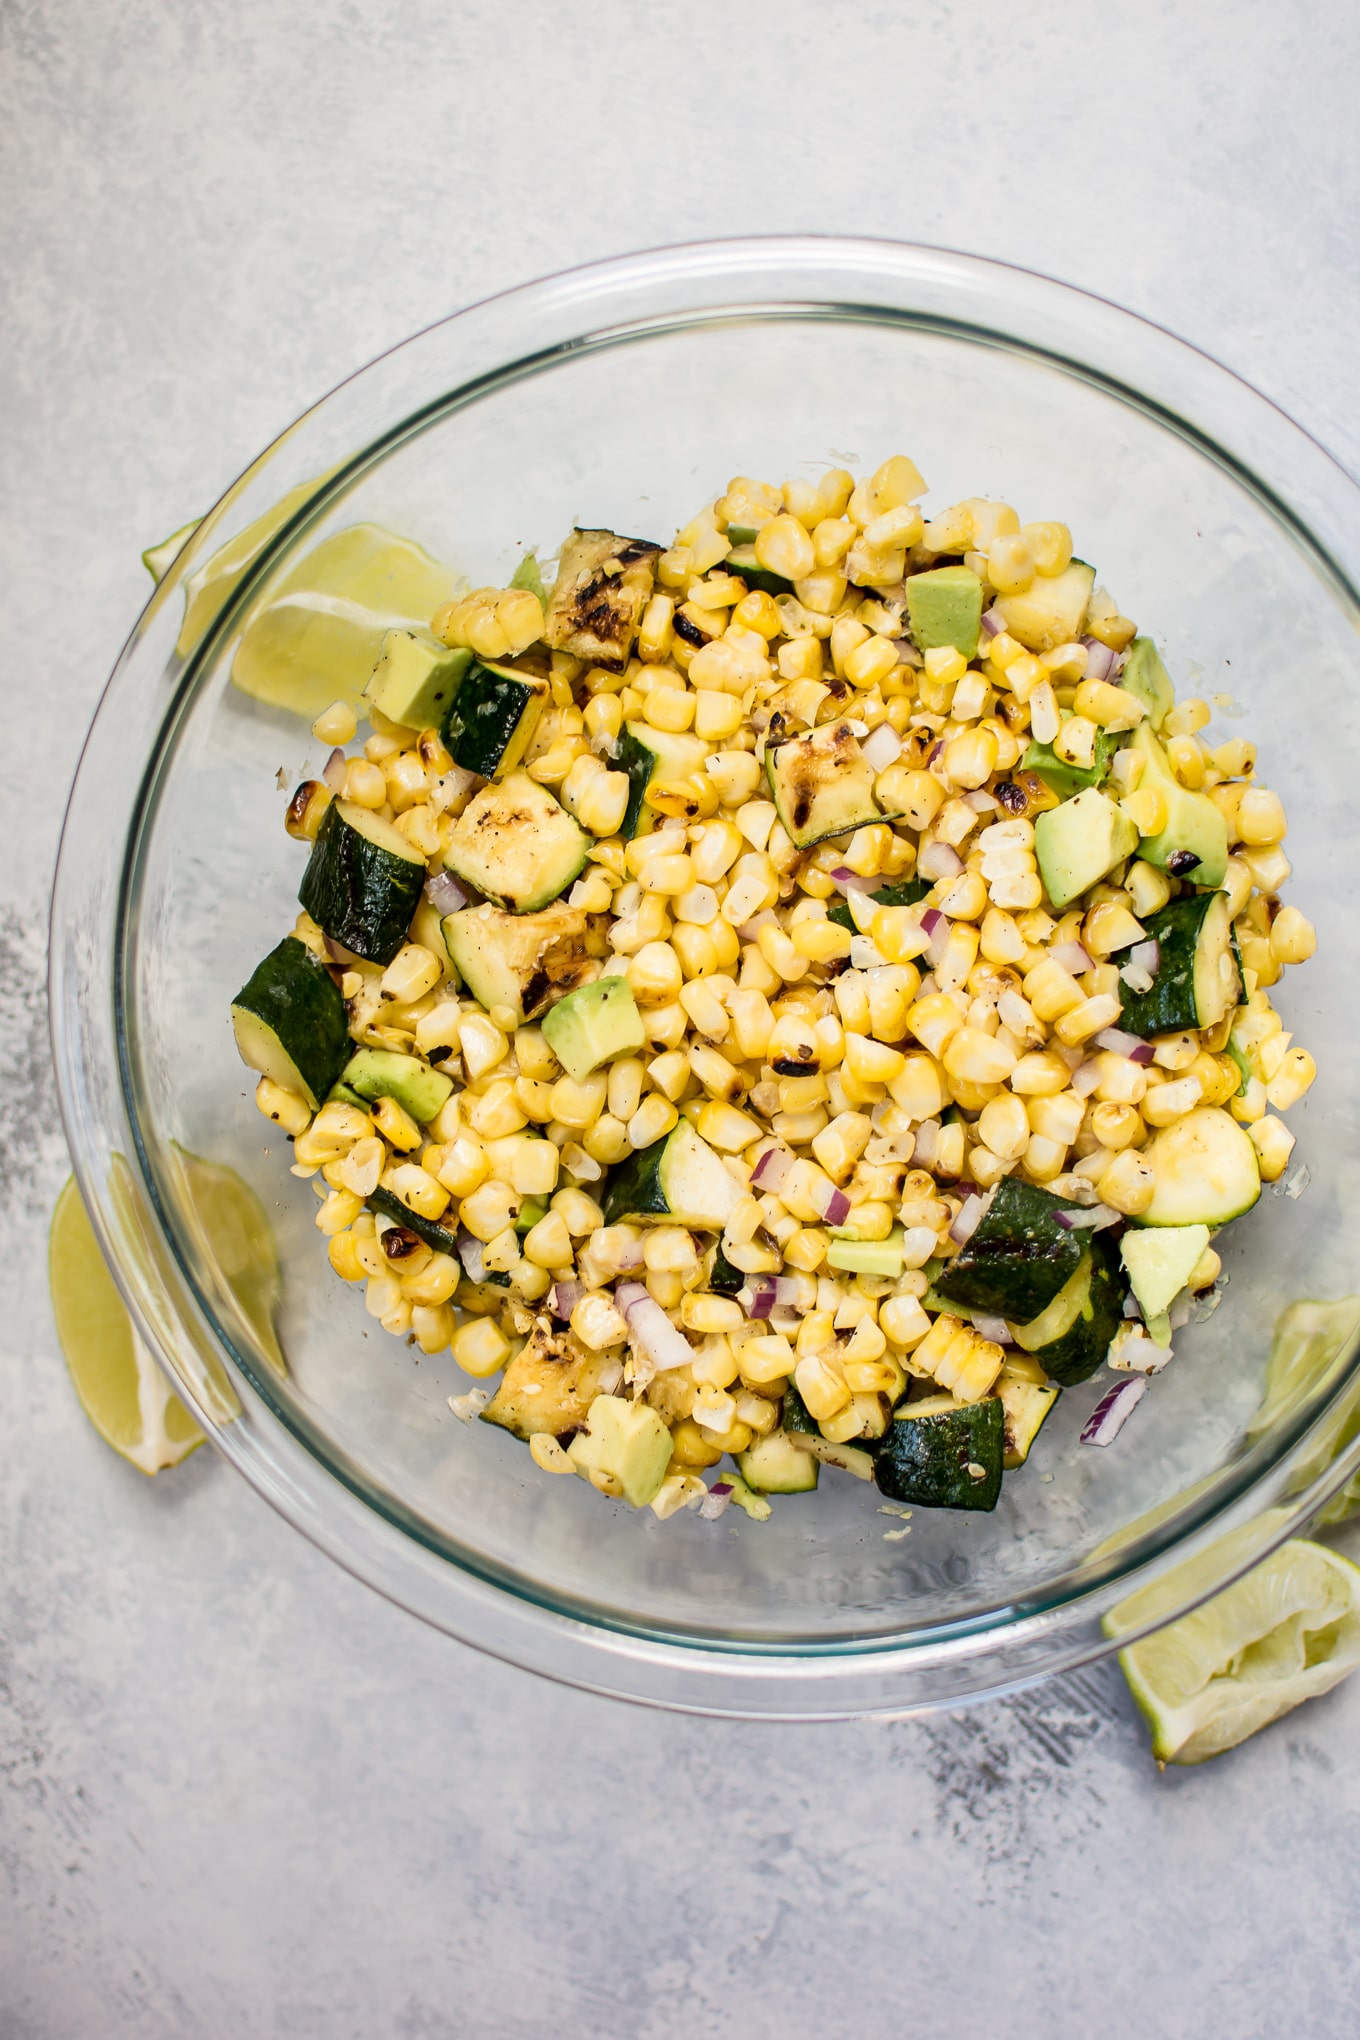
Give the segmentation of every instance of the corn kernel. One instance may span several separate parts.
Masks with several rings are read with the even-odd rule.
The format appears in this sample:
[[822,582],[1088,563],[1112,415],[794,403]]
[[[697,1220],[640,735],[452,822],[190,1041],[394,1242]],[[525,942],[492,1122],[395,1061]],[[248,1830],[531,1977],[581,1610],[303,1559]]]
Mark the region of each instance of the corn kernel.
[[464,1372],[479,1379],[500,1371],[509,1355],[510,1346],[494,1320],[487,1317],[479,1317],[469,1321],[455,1331],[450,1342],[453,1358]]

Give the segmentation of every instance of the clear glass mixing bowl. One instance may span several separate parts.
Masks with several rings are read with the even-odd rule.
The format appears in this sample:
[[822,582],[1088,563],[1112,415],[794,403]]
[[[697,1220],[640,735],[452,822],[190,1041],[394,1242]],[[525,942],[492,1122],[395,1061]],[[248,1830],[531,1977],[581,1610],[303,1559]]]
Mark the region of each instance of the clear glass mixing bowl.
[[[1352,776],[1360,749],[1357,490],[1320,449],[1266,401],[1187,345],[1099,301],[1016,270],[933,250],[850,240],[783,239],[662,250],[563,274],[469,309],[381,358],[300,419],[217,505],[147,606],[102,698],[71,796],[52,909],[51,1009],[62,1109],[81,1186],[134,1316],[219,1448],[289,1519],[346,1567],[454,1635],[538,1671],[616,1695],[684,1708],[787,1718],[900,1710],[996,1691],[1108,1649],[1108,1613],[1184,1559],[1209,1552],[1160,1614],[1203,1594],[1299,1524],[1355,1469],[1360,1442],[1320,1475],[1317,1437],[1356,1370],[1350,1356],[1265,1436],[1249,1438],[1276,1312],[1293,1297],[1338,1297],[1357,1281],[1360,952],[1345,935],[1360,844]],[[447,1356],[429,1361],[381,1332],[327,1267],[312,1194],[254,1109],[227,1018],[230,997],[294,918],[301,854],[283,833],[276,773],[322,757],[304,725],[233,690],[227,675],[241,629],[304,548],[362,519],[390,526],[479,583],[502,581],[527,543],[551,553],[576,521],[663,536],[740,472],[778,479],[832,462],[866,469],[897,450],[918,461],[936,505],[981,492],[1067,522],[1126,610],[1159,639],[1181,690],[1234,697],[1231,733],[1253,737],[1291,815],[1292,898],[1320,925],[1320,954],[1279,995],[1320,1073],[1294,1124],[1312,1184],[1298,1200],[1270,1194],[1226,1236],[1227,1299],[1214,1316],[1178,1335],[1177,1356],[1110,1450],[1076,1442],[1102,1382],[1068,1393],[993,1516],[916,1511],[908,1538],[888,1542],[872,1489],[829,1475],[815,1498],[779,1504],[768,1524],[633,1515],[576,1482],[545,1478],[509,1436],[455,1420],[445,1398],[469,1386]],[[285,1275],[277,1328],[289,1371],[275,1374],[232,1253],[196,1207],[181,1151],[226,1163],[255,1187],[271,1218]],[[196,649],[178,650],[185,578],[292,489],[298,504]]]

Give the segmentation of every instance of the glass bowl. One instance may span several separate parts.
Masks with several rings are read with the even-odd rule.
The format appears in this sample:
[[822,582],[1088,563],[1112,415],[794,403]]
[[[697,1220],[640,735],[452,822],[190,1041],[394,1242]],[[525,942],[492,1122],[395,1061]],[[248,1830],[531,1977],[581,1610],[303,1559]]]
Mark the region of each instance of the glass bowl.
[[[52,909],[51,1011],[62,1109],[80,1184],[133,1315],[216,1445],[278,1509],[341,1564],[452,1635],[537,1671],[634,1701],[789,1719],[906,1710],[995,1692],[1083,1659],[1207,1593],[1311,1516],[1360,1461],[1359,1440],[1328,1467],[1324,1442],[1355,1376],[1349,1347],[1262,1432],[1253,1430],[1276,1315],[1288,1301],[1358,1288],[1353,1221],[1360,1178],[1359,952],[1340,936],[1360,841],[1351,775],[1360,747],[1357,490],[1316,444],[1261,397],[1189,346],[1105,303],[1014,269],[934,250],[867,241],[777,238],[662,250],[551,277],[465,311],[382,357],[306,414],[248,470],[192,538],[143,613],[103,695],[70,798]],[[470,1386],[447,1355],[428,1360],[381,1332],[327,1265],[311,1187],[288,1174],[289,1150],[256,1113],[227,1018],[232,995],[294,919],[302,856],[281,828],[283,795],[323,754],[305,725],[229,685],[233,645],[292,564],[324,535],[368,519],[403,534],[478,583],[503,582],[527,544],[550,554],[577,521],[664,537],[741,472],[778,480],[835,463],[866,471],[897,450],[917,460],[937,506],[979,492],[1067,522],[1124,609],[1157,637],[1180,689],[1222,699],[1222,733],[1253,737],[1291,816],[1292,898],[1321,928],[1320,955],[1279,993],[1320,1074],[1292,1121],[1312,1180],[1301,1198],[1268,1194],[1221,1242],[1229,1285],[1221,1309],[1177,1335],[1177,1355],[1110,1449],[1077,1442],[1107,1375],[1068,1393],[993,1515],[919,1511],[895,1538],[871,1488],[829,1473],[815,1498],[778,1503],[768,1523],[633,1514],[575,1481],[546,1478],[508,1435],[455,1420],[446,1398]],[[284,1270],[274,1360],[249,1228],[223,1226],[188,1155],[227,1165],[259,1193]],[[226,542],[287,497],[287,516],[196,645],[182,629],[185,584]]]

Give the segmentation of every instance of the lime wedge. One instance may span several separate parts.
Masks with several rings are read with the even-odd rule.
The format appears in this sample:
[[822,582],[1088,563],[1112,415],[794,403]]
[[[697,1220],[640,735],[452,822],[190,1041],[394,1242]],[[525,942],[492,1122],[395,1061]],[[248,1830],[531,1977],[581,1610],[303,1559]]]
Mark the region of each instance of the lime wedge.
[[182,1173],[183,1206],[201,1248],[255,1336],[268,1363],[280,1377],[287,1373],[272,1319],[281,1295],[280,1263],[270,1220],[258,1196],[232,1169],[196,1156],[172,1143],[172,1152]]
[[375,525],[359,525],[334,534],[316,547],[296,565],[246,627],[232,666],[232,682],[246,694],[312,720],[336,700],[356,705],[374,670],[385,634],[392,628],[427,628],[432,616],[451,596],[456,577],[417,546]]
[[[1360,1297],[1350,1296],[1331,1301],[1298,1300],[1287,1307],[1277,1319],[1268,1363],[1263,1400],[1246,1433],[1249,1442],[1271,1431],[1350,1364],[1360,1332]],[[1359,1377],[1345,1389],[1295,1469],[1290,1488],[1294,1493],[1311,1484],[1360,1434],[1360,1381]],[[1358,1473],[1331,1499],[1317,1520],[1326,1525],[1344,1520],[1360,1510],[1360,1477]]]
[[176,646],[182,658],[195,649],[239,582],[272,537],[326,477],[321,475],[296,487],[213,554],[185,582],[185,614]]
[[103,1259],[73,1177],[60,1192],[52,1220],[49,1244],[49,1278],[58,1337],[81,1404],[104,1440],[148,1476],[177,1463],[204,1441],[204,1435],[139,1339]]
[[154,582],[158,585],[202,520],[194,519],[180,528],[169,537],[142,553],[141,558]]
[[1360,1666],[1360,1567],[1311,1540],[1290,1540],[1239,1581],[1187,1616],[1120,1652],[1120,1661],[1134,1698],[1149,1725],[1158,1763],[1197,1764],[1237,1744],[1306,1700],[1326,1692]]

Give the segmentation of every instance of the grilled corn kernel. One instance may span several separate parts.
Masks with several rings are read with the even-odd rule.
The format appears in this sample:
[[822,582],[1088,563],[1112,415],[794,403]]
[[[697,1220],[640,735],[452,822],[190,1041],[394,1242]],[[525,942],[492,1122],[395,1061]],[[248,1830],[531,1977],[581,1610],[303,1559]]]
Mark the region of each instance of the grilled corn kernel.
[[509,1356],[510,1345],[492,1318],[480,1317],[470,1320],[453,1333],[450,1344],[453,1358],[464,1372],[475,1377],[483,1378],[499,1371]]

